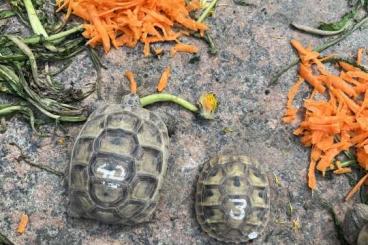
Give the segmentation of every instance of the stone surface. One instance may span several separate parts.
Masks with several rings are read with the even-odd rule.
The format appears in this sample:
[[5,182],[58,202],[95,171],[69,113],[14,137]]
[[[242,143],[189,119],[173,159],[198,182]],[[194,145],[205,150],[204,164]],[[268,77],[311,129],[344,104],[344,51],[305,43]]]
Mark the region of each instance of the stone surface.
[[[293,21],[315,26],[320,21],[336,20],[347,9],[346,0],[305,0],[301,1],[263,0],[255,1],[256,6],[237,6],[230,0],[220,0],[215,17],[208,19],[212,35],[219,48],[218,56],[207,55],[206,45],[201,41],[190,38],[186,40],[201,47],[199,63],[189,64],[190,54],[179,54],[172,58],[167,54],[160,59],[143,58],[142,45],[138,45],[135,49],[121,48],[104,55],[103,61],[109,69],[103,71],[103,87],[102,92],[104,100],[118,102],[128,89],[128,84],[123,75],[128,68],[136,73],[141,95],[152,93],[163,69],[169,65],[172,67],[172,74],[167,91],[194,101],[205,91],[215,92],[221,103],[215,121],[202,121],[175,105],[162,104],[149,107],[164,118],[172,130],[168,173],[162,189],[160,202],[151,222],[134,227],[110,226],[87,220],[69,218],[66,214],[66,194],[63,178],[30,166],[22,159],[19,149],[10,143],[16,143],[31,161],[62,171],[68,163],[73,144],[82,124],[63,124],[65,132],[51,125],[41,126],[40,131],[50,133],[50,137],[41,137],[33,133],[27,121],[18,116],[7,119],[7,131],[0,134],[0,232],[17,244],[218,244],[199,229],[194,212],[194,186],[202,164],[208,159],[219,153],[231,152],[247,154],[258,159],[268,175],[271,185],[271,213],[270,222],[265,234],[253,244],[339,244],[338,236],[330,213],[320,205],[317,195],[334,204],[340,204],[343,197],[350,187],[345,176],[317,177],[319,182],[318,190],[313,195],[306,185],[306,171],[308,164],[308,150],[303,148],[296,137],[292,136],[292,127],[283,125],[280,121],[284,108],[288,89],[295,80],[295,67],[281,78],[278,85],[268,89],[267,84],[278,69],[295,56],[289,44],[291,38],[301,39],[305,44],[318,45],[323,39],[297,32],[288,26]],[[82,53],[59,79],[67,86],[74,84],[79,87],[93,80],[95,75],[90,61]],[[358,47],[364,46],[368,40],[368,34],[363,30],[355,33],[339,45],[329,49],[328,53],[341,53],[354,55]],[[22,213],[28,213],[30,222],[24,235],[16,235],[16,228]],[[97,100],[95,94],[84,101],[84,105],[91,105]],[[6,101],[12,98],[0,95],[0,101]],[[274,175],[280,180],[280,185],[276,184]],[[230,128],[232,132],[224,132],[224,128]]]

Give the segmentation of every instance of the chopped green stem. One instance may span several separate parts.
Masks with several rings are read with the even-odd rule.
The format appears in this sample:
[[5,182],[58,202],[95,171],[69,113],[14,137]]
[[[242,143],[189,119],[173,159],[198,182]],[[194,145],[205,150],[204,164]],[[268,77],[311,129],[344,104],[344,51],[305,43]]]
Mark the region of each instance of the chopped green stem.
[[160,93],[158,94],[154,94],[150,95],[140,98],[140,102],[142,106],[143,107],[159,102],[171,102],[175,103],[192,112],[197,112],[199,111],[198,107],[187,101],[181,98],[174,95],[164,93]]
[[304,32],[317,35],[324,36],[331,36],[339,34],[345,31],[353,26],[354,22],[353,20],[349,20],[341,29],[334,31],[330,31],[322,30],[304,25],[299,24],[295,23],[291,23],[292,26],[297,29]]
[[89,47],[87,50],[88,50],[88,53],[93,64],[97,74],[96,83],[95,89],[96,89],[97,96],[98,100],[102,100],[101,89],[101,81],[102,79],[101,68],[103,68],[103,65],[95,50]]
[[355,67],[360,69],[365,72],[368,72],[368,68],[360,64],[359,64],[354,60],[344,58],[336,56],[333,56],[323,60],[323,63],[331,63],[344,62],[349,64]]
[[0,62],[9,61],[22,61],[26,59],[26,57],[24,55],[20,54],[6,55],[4,56],[0,54]]
[[44,39],[47,41],[56,41],[58,39],[63,38],[67,36],[80,31],[83,30],[83,25],[79,25],[79,26],[74,27],[68,30],[61,32],[58,33],[48,37],[48,38]]
[[[368,22],[368,17],[365,17],[356,24],[352,29],[348,30],[340,36],[319,46],[317,46],[314,50],[314,51],[319,52],[321,52],[347,38],[352,33]],[[268,86],[272,86],[272,85],[276,84],[280,77],[291,68],[299,63],[299,58],[298,58],[291,60],[291,63],[282,68],[279,72],[277,72],[273,79],[272,78]]]
[[212,1],[208,6],[203,12],[197,20],[197,22],[201,22],[200,23],[204,21],[208,16],[213,9],[216,5],[218,1],[219,0],[212,0]]
[[49,117],[56,120],[67,122],[81,122],[86,120],[87,118],[84,116],[83,115],[79,116],[64,116],[56,115],[44,109],[40,106],[36,102],[31,99],[28,98],[27,101],[29,102],[44,114]]
[[321,45],[316,47],[314,51],[321,52],[330,47],[338,43],[343,40],[354,32],[354,31],[358,29],[362,26],[368,22],[368,17],[365,17],[360,21],[351,29],[347,31],[342,35],[337,38],[327,42]]
[[39,88],[43,88],[44,86],[40,80],[38,74],[38,70],[36,60],[34,55],[31,49],[19,38],[14,36],[9,35],[5,36],[10,40],[27,56],[29,60],[32,72],[34,82],[36,83]]
[[345,150],[344,153],[346,157],[350,160],[355,160],[355,157],[351,151],[347,150]]
[[4,104],[0,105],[0,117],[8,116],[9,115],[15,112],[20,112],[28,116],[30,121],[31,126],[34,131],[36,131],[34,126],[35,124],[35,120],[34,115],[31,109],[25,106],[20,105],[8,104]]
[[209,48],[209,53],[213,55],[216,55],[218,51],[218,50],[212,38],[208,32],[206,32],[205,36],[205,40],[208,44]]
[[48,37],[48,35],[43,26],[37,15],[31,0],[23,0],[23,2],[27,11],[28,16],[32,29],[35,34],[45,36],[43,37]]
[[15,16],[16,14],[15,12],[8,10],[0,10],[0,20],[3,19],[9,18]]
[[82,25],[80,25],[70,29],[50,36],[46,38],[43,37],[38,35],[39,36],[28,37],[30,38],[25,38],[24,41],[27,44],[35,44],[39,43],[43,41],[50,42],[54,42],[58,41],[58,40],[66,37],[69,35],[79,32],[84,29],[83,28]]
[[347,160],[349,161],[344,161],[340,163],[340,166],[343,167],[347,167],[353,164],[356,164],[356,161],[354,160]]

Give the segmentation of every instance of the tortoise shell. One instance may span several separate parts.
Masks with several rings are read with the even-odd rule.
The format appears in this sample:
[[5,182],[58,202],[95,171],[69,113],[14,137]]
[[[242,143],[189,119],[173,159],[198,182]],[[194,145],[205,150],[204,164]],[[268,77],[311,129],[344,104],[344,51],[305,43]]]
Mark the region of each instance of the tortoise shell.
[[160,118],[152,112],[140,107],[124,106],[117,104],[108,104],[97,109],[88,119],[75,142],[68,171],[69,214],[74,217],[81,217],[93,219],[106,223],[135,224],[147,221],[153,212],[159,197],[159,193],[167,167],[169,137],[166,126]]
[[196,217],[202,229],[212,237],[220,241],[236,243],[245,242],[257,238],[262,233],[268,222],[270,210],[269,191],[269,186],[267,177],[256,167],[256,162],[251,160],[245,156],[241,156],[224,155],[215,158],[205,163],[203,168],[199,176],[197,184],[195,204]]

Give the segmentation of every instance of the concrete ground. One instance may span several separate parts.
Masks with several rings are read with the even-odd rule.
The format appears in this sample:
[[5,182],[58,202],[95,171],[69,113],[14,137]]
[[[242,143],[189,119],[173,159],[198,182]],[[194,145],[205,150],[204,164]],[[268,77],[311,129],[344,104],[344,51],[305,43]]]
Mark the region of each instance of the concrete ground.
[[[0,232],[15,244],[215,244],[219,244],[201,231],[194,214],[194,186],[200,167],[205,161],[219,153],[228,152],[246,154],[258,159],[269,178],[271,186],[271,216],[265,234],[253,244],[340,244],[331,214],[319,203],[319,196],[334,205],[340,205],[343,197],[350,188],[347,177],[341,176],[318,177],[318,191],[313,193],[306,187],[306,171],[309,160],[309,150],[302,147],[297,138],[292,135],[292,126],[285,126],[280,121],[285,106],[287,91],[294,82],[296,67],[281,77],[278,84],[272,87],[267,86],[274,74],[295,56],[289,42],[293,37],[313,46],[322,43],[323,39],[298,32],[290,28],[289,24],[293,21],[316,26],[319,22],[337,20],[347,9],[346,0],[303,0],[297,1],[285,0],[253,1],[256,5],[246,6],[235,5],[232,0],[220,0],[214,17],[208,20],[212,35],[219,49],[217,56],[208,55],[206,44],[199,40],[187,38],[200,47],[200,61],[192,64],[188,61],[193,57],[188,54],[179,54],[172,58],[167,54],[160,59],[143,57],[142,44],[133,49],[121,48],[103,56],[103,63],[109,68],[103,71],[102,96],[108,102],[118,102],[128,89],[127,82],[123,75],[127,69],[134,71],[138,76],[140,94],[152,93],[163,69],[169,65],[172,67],[172,74],[167,91],[195,102],[203,91],[211,91],[217,94],[220,104],[216,119],[212,121],[202,121],[192,114],[174,105],[164,104],[148,107],[163,117],[171,129],[169,166],[158,207],[151,222],[134,227],[110,226],[87,220],[69,218],[66,214],[67,197],[63,178],[31,166],[26,161],[42,164],[62,172],[67,165],[74,141],[83,124],[62,124],[65,131],[55,128],[53,124],[42,126],[39,131],[50,132],[50,137],[41,137],[33,133],[27,121],[18,116],[7,119],[7,130],[0,135]],[[82,53],[59,79],[67,86],[74,84],[81,87],[96,78],[89,58]],[[326,52],[354,55],[358,47],[364,47],[368,40],[365,30],[361,30]],[[15,232],[21,213],[27,213],[30,219],[26,232],[21,236]],[[89,106],[96,101],[96,95],[92,95],[82,103]],[[0,101],[7,101],[12,99],[0,94]],[[275,180],[275,175],[280,180],[278,185]]]

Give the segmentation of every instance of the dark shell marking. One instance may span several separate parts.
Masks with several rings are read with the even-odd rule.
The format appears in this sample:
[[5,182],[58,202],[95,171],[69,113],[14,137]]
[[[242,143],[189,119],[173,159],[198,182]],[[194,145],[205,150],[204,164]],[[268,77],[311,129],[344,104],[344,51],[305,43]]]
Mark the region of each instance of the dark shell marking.
[[124,108],[120,105],[110,104],[98,108],[89,118],[79,134],[73,149],[68,176],[69,212],[71,216],[95,219],[105,223],[135,224],[147,221],[154,210],[159,197],[159,193],[167,167],[169,137],[165,125],[160,118],[153,113],[145,109],[137,107],[128,107]]
[[269,185],[267,177],[257,168],[256,163],[251,161],[247,156],[228,156],[221,156],[206,162],[198,180],[196,194],[195,207],[197,219],[202,229],[215,239],[225,242],[232,242],[237,243],[252,240],[260,236],[268,222],[270,210],[269,189]]

